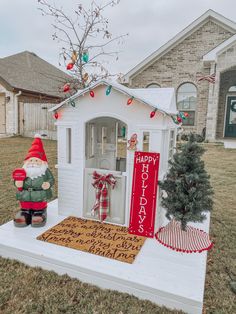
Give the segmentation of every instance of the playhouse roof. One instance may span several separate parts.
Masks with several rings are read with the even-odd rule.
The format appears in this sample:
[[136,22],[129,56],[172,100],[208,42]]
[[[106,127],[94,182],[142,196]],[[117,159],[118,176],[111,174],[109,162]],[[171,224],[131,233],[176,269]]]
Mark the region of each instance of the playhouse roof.
[[161,112],[167,114],[174,115],[178,113],[176,106],[175,93],[174,88],[146,88],[132,89],[125,86],[116,82],[116,81],[101,80],[88,87],[79,91],[59,104],[51,108],[49,111],[54,111],[60,109],[63,105],[67,104],[69,100],[73,100],[83,95],[98,86],[103,85],[110,86],[121,93],[125,94],[129,97],[133,97],[137,100],[156,109]]

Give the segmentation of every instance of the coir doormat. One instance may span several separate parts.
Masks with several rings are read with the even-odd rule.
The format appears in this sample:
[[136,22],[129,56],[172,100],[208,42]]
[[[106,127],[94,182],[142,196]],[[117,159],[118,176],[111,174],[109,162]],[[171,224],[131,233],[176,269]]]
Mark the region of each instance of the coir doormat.
[[131,264],[140,250],[146,238],[144,237],[133,235],[128,233],[128,229],[124,227],[87,220],[74,217],[69,217],[37,237],[38,240],[44,241],[71,248],[114,259]]

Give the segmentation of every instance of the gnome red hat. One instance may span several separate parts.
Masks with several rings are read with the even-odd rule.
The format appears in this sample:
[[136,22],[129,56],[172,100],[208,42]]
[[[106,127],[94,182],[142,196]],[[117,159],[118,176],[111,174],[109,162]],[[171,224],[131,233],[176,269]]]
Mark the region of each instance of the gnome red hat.
[[41,136],[37,134],[33,137],[35,137],[30,149],[29,150],[27,156],[25,157],[25,161],[26,160],[33,157],[41,159],[43,161],[47,162],[47,158],[44,150],[42,141],[40,137]]

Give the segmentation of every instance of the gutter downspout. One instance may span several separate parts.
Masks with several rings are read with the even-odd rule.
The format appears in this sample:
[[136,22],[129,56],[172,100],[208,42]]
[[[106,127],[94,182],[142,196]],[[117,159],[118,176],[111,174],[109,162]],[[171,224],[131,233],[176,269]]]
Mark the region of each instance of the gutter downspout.
[[15,134],[18,134],[19,133],[18,124],[19,111],[18,104],[18,98],[22,93],[22,91],[19,91],[18,93],[14,95],[14,102],[15,116],[14,114],[15,120]]

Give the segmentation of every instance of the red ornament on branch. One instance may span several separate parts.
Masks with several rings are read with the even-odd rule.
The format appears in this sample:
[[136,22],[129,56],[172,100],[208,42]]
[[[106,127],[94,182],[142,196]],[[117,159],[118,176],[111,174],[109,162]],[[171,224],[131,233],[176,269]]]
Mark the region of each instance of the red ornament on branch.
[[63,90],[64,92],[68,92],[70,89],[70,85],[68,83],[64,85]]
[[134,97],[133,96],[127,100],[127,105],[130,105],[133,101]]
[[71,70],[74,66],[74,63],[71,63],[67,64],[67,70]]
[[90,95],[93,99],[95,95],[93,90],[90,91]]
[[154,110],[150,113],[150,118],[153,118],[156,114],[157,109],[156,111],[156,109]]

